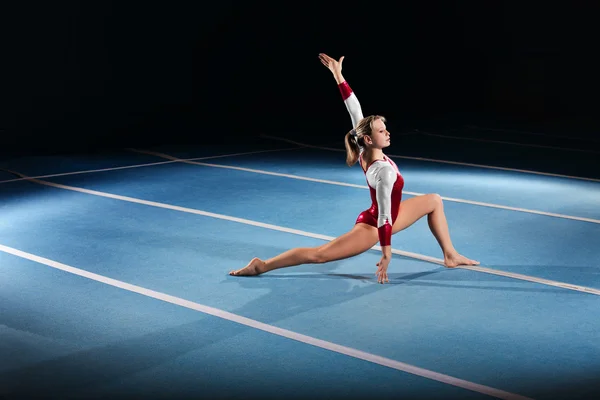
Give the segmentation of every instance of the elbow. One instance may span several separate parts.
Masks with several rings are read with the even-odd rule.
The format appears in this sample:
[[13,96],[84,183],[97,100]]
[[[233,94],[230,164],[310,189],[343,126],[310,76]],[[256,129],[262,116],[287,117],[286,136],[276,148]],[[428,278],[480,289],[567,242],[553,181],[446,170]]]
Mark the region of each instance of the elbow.
[[392,225],[391,215],[386,213],[380,213],[378,217],[378,227],[381,227],[387,224]]

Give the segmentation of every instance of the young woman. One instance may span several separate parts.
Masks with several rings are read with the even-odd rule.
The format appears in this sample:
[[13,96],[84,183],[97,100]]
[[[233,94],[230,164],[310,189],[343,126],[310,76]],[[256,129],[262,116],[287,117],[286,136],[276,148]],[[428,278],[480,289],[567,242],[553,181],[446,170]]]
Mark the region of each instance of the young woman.
[[359,101],[342,74],[343,55],[338,61],[324,54],[319,54],[320,60],[333,74],[352,121],[353,129],[345,135],[346,161],[350,167],[358,161],[366,177],[372,202],[372,206],[359,215],[353,228],[348,232],[332,241],[317,247],[291,249],[268,260],[253,258],[244,268],[229,272],[233,276],[254,276],[280,268],[305,264],[324,263],[348,258],[367,251],[379,242],[382,249],[382,256],[377,265],[376,275],[379,283],[389,282],[387,271],[392,255],[391,250],[391,239],[392,235],[410,226],[425,215],[432,233],[442,249],[445,265],[450,268],[462,265],[479,265],[477,261],[471,260],[459,254],[451,242],[441,197],[436,194],[421,195],[402,201],[402,193],[404,181],[395,163],[383,153],[383,149],[390,145],[390,133],[386,130],[385,117],[376,115],[363,117]]

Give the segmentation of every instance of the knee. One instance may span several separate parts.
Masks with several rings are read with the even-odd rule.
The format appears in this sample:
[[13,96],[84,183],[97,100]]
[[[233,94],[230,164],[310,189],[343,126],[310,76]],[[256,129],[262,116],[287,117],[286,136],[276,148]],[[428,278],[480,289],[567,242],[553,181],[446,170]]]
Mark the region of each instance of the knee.
[[442,198],[439,194],[435,193],[428,194],[431,209],[434,210],[443,207],[443,202]]
[[318,264],[325,263],[329,261],[327,254],[325,250],[320,248],[316,248],[315,250],[311,252],[309,262],[314,264]]

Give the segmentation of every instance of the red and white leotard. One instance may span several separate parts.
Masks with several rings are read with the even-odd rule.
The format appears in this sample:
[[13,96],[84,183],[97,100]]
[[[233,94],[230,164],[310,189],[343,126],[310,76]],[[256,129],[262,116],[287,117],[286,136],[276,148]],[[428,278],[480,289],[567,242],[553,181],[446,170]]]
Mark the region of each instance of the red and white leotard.
[[[369,187],[372,204],[370,208],[359,214],[356,223],[365,223],[377,228],[381,247],[391,245],[392,227],[399,213],[404,180],[395,163],[385,155],[381,159],[373,161],[364,169],[362,165],[362,148],[359,161],[365,175]],[[338,85],[344,101],[351,118],[354,129],[363,117],[361,106],[356,96],[346,81]]]

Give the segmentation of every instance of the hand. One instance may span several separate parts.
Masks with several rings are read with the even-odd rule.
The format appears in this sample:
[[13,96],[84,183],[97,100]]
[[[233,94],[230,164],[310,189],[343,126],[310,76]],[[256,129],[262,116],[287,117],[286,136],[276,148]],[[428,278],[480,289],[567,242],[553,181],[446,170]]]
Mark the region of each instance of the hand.
[[342,64],[344,57],[343,55],[338,61],[334,59],[323,53],[319,53],[319,59],[321,60],[322,64],[326,66],[334,75],[341,75],[342,68]]
[[378,278],[378,283],[382,283],[389,282],[388,276],[387,273],[387,269],[390,261],[390,257],[383,255],[381,259],[377,264],[378,270],[377,268],[376,274]]

